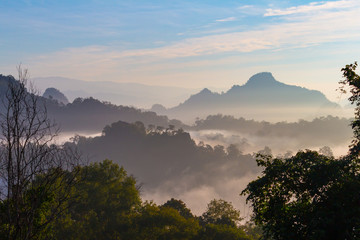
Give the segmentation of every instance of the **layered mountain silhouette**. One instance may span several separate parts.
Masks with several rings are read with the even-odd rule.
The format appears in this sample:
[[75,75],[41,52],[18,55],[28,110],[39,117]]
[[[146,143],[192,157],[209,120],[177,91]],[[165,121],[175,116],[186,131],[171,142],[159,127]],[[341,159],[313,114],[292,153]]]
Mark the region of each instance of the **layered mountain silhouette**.
[[54,88],[47,88],[44,93],[43,96],[44,97],[51,100],[54,100],[61,104],[66,105],[69,103],[69,102],[66,96],[61,92],[58,89]]
[[70,102],[79,97],[84,98],[92,97],[104,101],[110,102],[114,104],[121,105],[135,106],[141,108],[149,108],[154,103],[160,103],[165,105],[168,107],[173,106],[186,99],[192,94],[198,91],[198,89],[164,86],[155,86],[136,83],[112,82],[103,80],[101,81],[87,81],[58,77],[48,77],[44,78],[37,78],[31,79],[37,87],[42,91],[50,87],[57,89],[66,95]]
[[[281,112],[286,114],[287,110],[293,117],[294,113],[298,113],[296,118],[303,118],[310,114],[312,118],[317,115],[323,115],[326,111],[340,108],[339,105],[328,100],[324,94],[319,91],[306,89],[302,87],[284,84],[278,81],[268,72],[263,72],[254,75],[243,86],[235,85],[226,92],[221,94],[212,92],[206,88],[191,97],[179,105],[166,111],[162,110],[161,114],[166,114],[172,117],[176,117],[185,120],[184,117],[190,118],[203,117],[210,114],[228,114],[253,118],[272,119],[281,120],[283,119],[280,115],[276,116],[270,116]],[[152,110],[161,109],[159,106]]]
[[[50,120],[54,120],[59,126],[63,132],[100,132],[104,126],[120,120],[126,122],[132,123],[138,121],[140,121],[147,125],[152,125],[162,127],[166,127],[172,125],[178,128],[183,127],[183,124],[177,120],[171,120],[164,116],[160,116],[153,112],[145,111],[132,107],[120,105],[115,105],[108,102],[104,102],[94,98],[77,98],[71,103],[67,103],[67,97],[55,88],[46,90],[43,96],[36,96],[40,105],[44,104],[47,109],[47,113]],[[5,76],[0,74],[0,114],[5,112],[6,100],[5,96],[8,89],[9,84],[18,84],[18,81],[12,76]]]

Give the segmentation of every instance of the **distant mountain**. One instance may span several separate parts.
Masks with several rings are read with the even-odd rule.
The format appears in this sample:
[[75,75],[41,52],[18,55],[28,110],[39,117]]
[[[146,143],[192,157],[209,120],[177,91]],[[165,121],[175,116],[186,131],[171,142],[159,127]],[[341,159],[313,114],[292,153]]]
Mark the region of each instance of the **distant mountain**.
[[143,122],[146,126],[151,125],[164,127],[168,127],[169,125],[173,125],[178,128],[184,127],[180,121],[167,119],[167,116],[158,116],[155,112],[145,111],[132,107],[124,106],[120,106],[105,102],[92,98],[77,98],[71,103],[64,106],[53,100],[48,100],[46,106],[47,104],[48,115],[59,123],[62,131],[66,132],[71,131],[80,132],[100,132],[104,126],[120,120],[126,122],[131,123],[139,121]]
[[12,76],[11,75],[7,76],[0,74],[0,95],[3,96],[4,96],[8,88],[8,85],[11,83],[15,83],[16,85],[16,79]]
[[[48,89],[44,94],[45,97],[41,96],[37,96],[40,103],[44,103],[47,108],[47,113],[49,118],[56,121],[63,132],[67,132],[71,131],[76,132],[100,132],[104,126],[120,120],[129,123],[140,121],[147,125],[166,127],[170,125],[180,128],[184,126],[179,120],[171,120],[164,116],[158,116],[155,112],[145,111],[136,108],[119,105],[115,105],[108,102],[104,102],[93,98],[76,98],[72,103],[64,104],[67,99],[61,92],[55,89]],[[3,104],[1,104],[8,88],[9,83],[18,84],[17,80],[11,76],[5,76],[0,74],[0,114],[5,110]],[[59,99],[63,99],[60,102]]]
[[[288,146],[296,142],[296,150],[301,149],[309,149],[315,146],[340,146],[348,143],[352,136],[352,130],[350,126],[351,119],[347,118],[342,118],[330,116],[312,119],[311,121],[301,120],[294,122],[279,122],[273,123],[265,121],[260,121],[248,120],[241,117],[239,118],[218,114],[220,115],[210,115],[205,119],[198,119],[194,125],[184,130],[200,132],[201,131],[212,133],[207,135],[214,140],[221,136],[214,135],[215,132],[230,132],[232,137],[237,134],[243,137],[247,136],[251,138],[250,141],[255,137],[257,140],[266,138],[271,140],[266,144],[273,149],[279,144],[279,141],[275,141],[275,139],[281,139],[281,146],[287,146],[287,150],[292,149]],[[255,145],[262,145],[258,143]]]
[[321,115],[326,115],[340,109],[339,105],[328,100],[321,91],[311,90],[297,86],[289,85],[279,82],[268,72],[264,72],[253,75],[243,86],[235,85],[226,92],[221,94],[212,92],[206,88],[194,95],[178,106],[168,109],[166,115],[184,120],[193,119],[197,117],[201,118],[211,114],[227,114],[263,120],[296,120],[299,118],[312,118]]
[[69,102],[66,96],[61,92],[58,89],[54,88],[47,88],[44,93],[43,96],[44,97],[51,100],[54,100],[61,104],[66,105],[69,103]]
[[159,103],[171,107],[188,98],[188,97],[199,89],[184,88],[167,86],[154,86],[136,83],[121,83],[106,81],[91,82],[73,79],[58,77],[48,77],[44,78],[36,78],[32,79],[36,87],[43,91],[47,88],[52,87],[58,89],[68,97],[71,102],[78,97],[85,98],[91,97],[119,105],[135,106],[139,108],[150,108],[151,104]]

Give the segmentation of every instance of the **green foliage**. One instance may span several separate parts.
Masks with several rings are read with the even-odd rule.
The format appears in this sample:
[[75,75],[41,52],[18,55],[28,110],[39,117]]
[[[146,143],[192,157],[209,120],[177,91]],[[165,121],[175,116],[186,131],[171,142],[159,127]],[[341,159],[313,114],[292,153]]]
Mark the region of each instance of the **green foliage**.
[[130,228],[131,223],[130,219],[132,215],[136,213],[140,207],[141,202],[135,179],[127,174],[125,170],[109,160],[106,160],[101,163],[95,163],[81,168],[79,176],[81,182],[76,187],[76,193],[78,196],[78,202],[71,207],[67,213],[57,222],[57,239],[115,239]]
[[240,215],[240,211],[234,208],[232,204],[224,200],[220,199],[218,200],[214,199],[208,204],[206,212],[201,216],[201,221],[206,224],[221,224],[233,226],[236,226],[239,222],[241,220]]
[[348,155],[339,159],[335,159],[327,147],[320,150],[325,156],[314,151],[300,151],[295,156],[286,158],[273,158],[269,155],[258,155],[257,164],[264,169],[261,177],[254,181],[250,182],[242,194],[248,194],[247,201],[251,202],[254,212],[253,218],[256,224],[262,225],[265,238],[270,238],[282,240],[289,239],[319,240],[326,239],[360,239],[360,207],[359,203],[360,173],[359,157],[360,149],[360,76],[355,73],[357,62],[342,69],[344,80],[340,82],[340,90],[345,93],[345,86],[349,86],[352,95],[349,99],[351,103],[356,105],[355,112],[355,119],[352,123],[354,138]]
[[[9,200],[2,201],[0,204],[0,239],[46,239],[53,238],[53,233],[54,219],[60,218],[63,213],[72,202],[73,198],[69,196],[74,191],[74,181],[73,174],[58,168],[49,170],[47,173],[40,174],[32,181],[30,187],[24,192],[22,200],[21,209],[18,209],[19,215],[19,219],[23,219],[20,233],[15,233],[15,228],[11,226],[9,216],[13,218],[15,205],[13,201]],[[31,216],[31,224],[25,224],[25,223]],[[51,184],[44,184],[44,182],[48,181],[51,180]],[[53,179],[49,176],[58,176]]]
[[200,232],[198,238],[196,239],[203,240],[250,240],[251,238],[241,229],[234,226],[232,226],[225,224],[207,224]]
[[245,232],[242,226],[239,225],[240,219],[240,211],[234,208],[232,204],[224,200],[220,199],[219,200],[213,199],[208,205],[207,209],[200,218],[200,222],[202,227],[196,239],[205,240],[232,240],[255,239]]
[[354,64],[350,64],[341,69],[344,79],[338,83],[341,83],[340,90],[341,92],[346,93],[345,86],[349,86],[351,95],[348,100],[353,104],[355,104],[355,120],[353,120],[351,125],[354,133],[354,138],[350,147],[350,154],[354,156],[358,156],[360,152],[360,77],[355,71],[358,65],[356,61]]
[[198,232],[200,228],[198,221],[194,218],[186,218],[180,215],[179,211],[173,208],[169,207],[159,207],[154,204],[150,202],[144,204],[140,212],[134,219],[132,226],[133,230],[133,236],[129,239],[150,239],[148,240],[157,239],[162,240],[173,239],[194,239]]
[[164,208],[165,207],[174,209],[178,211],[181,216],[187,219],[189,218],[193,218],[194,217],[190,210],[190,209],[187,208],[185,204],[182,200],[179,200],[172,198],[169,200],[160,207]]
[[293,157],[285,159],[272,158],[268,156],[258,160],[258,165],[264,167],[263,175],[249,184],[242,194],[249,194],[247,200],[252,203],[255,222],[264,226],[265,236],[277,239],[335,239],[352,239],[360,233],[358,228],[360,221],[360,209],[358,205],[358,189],[360,189],[360,183],[358,175],[359,166],[353,163],[351,158],[336,160],[334,158],[321,155],[314,151],[299,152]]
[[247,222],[247,223],[239,227],[247,234],[247,236],[252,240],[262,239],[261,238],[263,234],[263,231],[261,226],[260,225],[256,225],[252,222]]
[[[223,200],[214,200],[209,203],[207,212],[202,215],[204,220],[200,226],[199,218],[195,217],[182,200],[171,199],[159,207],[152,202],[142,203],[139,194],[135,179],[127,174],[125,170],[108,160],[99,163],[77,168],[79,184],[75,185],[73,193],[78,202],[68,207],[52,226],[47,237],[55,239],[84,239],[89,240],[93,239],[152,240],[193,240],[197,239],[212,240],[223,239],[227,240],[254,239],[243,230],[243,228],[236,225],[240,213],[229,203]],[[56,198],[56,192],[53,196]]]

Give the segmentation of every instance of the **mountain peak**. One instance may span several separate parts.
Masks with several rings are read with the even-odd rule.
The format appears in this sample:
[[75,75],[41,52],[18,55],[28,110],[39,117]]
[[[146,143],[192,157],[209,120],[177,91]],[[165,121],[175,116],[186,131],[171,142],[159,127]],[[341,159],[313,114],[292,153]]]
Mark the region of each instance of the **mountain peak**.
[[67,105],[69,102],[66,96],[61,92],[58,89],[54,88],[47,88],[42,96],[48,99],[57,101],[57,102],[62,104]]
[[251,77],[250,78],[244,86],[259,87],[263,88],[263,87],[276,85],[281,83],[275,80],[275,79],[270,72],[262,72],[256,74]]
[[198,93],[200,94],[211,94],[212,92],[207,88],[203,88],[205,89],[201,90],[202,91]]

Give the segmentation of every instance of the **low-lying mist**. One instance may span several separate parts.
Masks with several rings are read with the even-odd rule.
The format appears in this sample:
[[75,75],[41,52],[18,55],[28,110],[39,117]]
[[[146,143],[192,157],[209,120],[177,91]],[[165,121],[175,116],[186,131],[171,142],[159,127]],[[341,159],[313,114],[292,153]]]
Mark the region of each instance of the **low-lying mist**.
[[208,202],[214,198],[221,198],[233,202],[238,208],[245,203],[239,199],[239,194],[249,181],[255,178],[260,170],[256,165],[254,157],[249,154],[243,154],[235,145],[225,146],[218,145],[213,147],[205,144],[196,144],[188,133],[180,129],[147,129],[140,121],[132,124],[119,121],[106,127],[100,136],[90,137],[78,136],[74,137],[72,142],[65,143],[71,146],[76,147],[93,161],[101,161],[105,159],[110,159],[116,162],[137,178],[138,183],[142,186],[141,190],[144,198],[161,203],[173,197],[185,200],[195,213],[203,212]]
[[171,118],[177,119],[185,123],[190,125],[194,123],[198,118],[203,119],[210,115],[218,115],[216,114],[230,115],[238,118],[242,117],[248,119],[253,119],[257,121],[261,121],[265,120],[272,123],[280,122],[285,121],[295,122],[301,119],[305,120],[310,121],[315,118],[329,115],[350,118],[353,116],[353,108],[329,108],[325,107],[316,109],[303,107],[265,107],[261,106],[247,107],[234,107],[230,108],[224,107],[220,109],[213,108],[209,107],[209,109],[196,108],[188,110],[170,110],[166,112],[157,112],[158,114],[162,114],[167,116]]
[[326,145],[337,156],[345,154],[351,141],[350,119],[329,116],[314,119],[310,121],[301,120],[291,123],[285,122],[271,123],[263,121],[262,122],[229,116],[213,115],[204,119],[200,119],[192,126],[187,126],[185,130],[175,128],[174,126],[165,127],[147,126],[140,122],[130,123],[119,121],[105,127],[102,132],[81,132],[75,136],[68,132],[61,134],[62,141],[72,138],[67,144],[76,147],[88,157],[90,161],[101,161],[105,159],[113,160],[126,169],[129,173],[134,175],[141,186],[141,192],[144,199],[152,200],[160,204],[172,198],[176,198],[184,200],[196,215],[202,213],[211,199],[220,198],[231,202],[242,211],[243,217],[248,217],[249,211],[245,203],[245,198],[238,195],[251,180],[255,180],[261,170],[256,166],[255,153],[259,152],[272,153],[273,156],[289,156],[301,149],[311,149],[318,150]]
[[199,131],[191,131],[190,134],[195,141],[200,144],[205,142],[211,146],[222,145],[226,145],[235,144],[244,154],[251,154],[260,151],[266,147],[269,147],[274,156],[283,156],[284,154],[295,153],[300,150],[310,149],[311,150],[318,150],[323,147],[326,146],[330,147],[335,157],[344,155],[348,152],[348,147],[351,143],[351,137],[340,144],[333,144],[330,140],[323,143],[313,143],[304,139],[298,139],[295,137],[288,137],[256,136],[248,134],[244,134],[222,130],[201,130]]
[[329,116],[316,118],[309,121],[303,120],[299,120],[295,122],[282,122],[272,123],[264,121],[247,120],[241,117],[236,119],[234,116],[220,115],[211,115],[204,119],[197,120],[194,126],[190,130],[191,136],[199,142],[201,141],[211,145],[222,144],[228,145],[234,144],[245,153],[257,152],[267,146],[272,150],[274,155],[283,154],[289,151],[294,152],[305,149],[312,149],[317,150],[322,147],[327,146],[333,149],[335,155],[346,155],[347,147],[351,142],[352,136],[352,130],[350,126],[351,119]]

